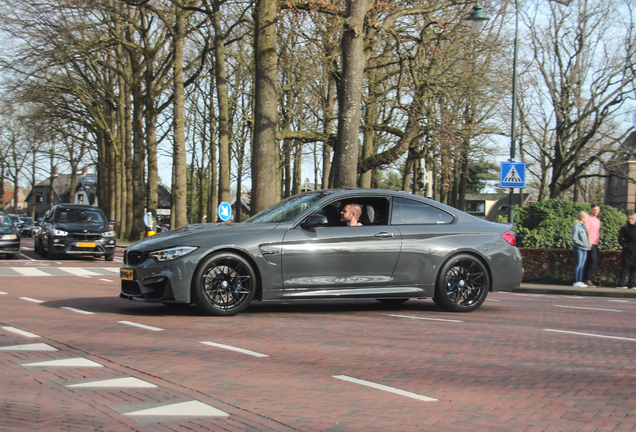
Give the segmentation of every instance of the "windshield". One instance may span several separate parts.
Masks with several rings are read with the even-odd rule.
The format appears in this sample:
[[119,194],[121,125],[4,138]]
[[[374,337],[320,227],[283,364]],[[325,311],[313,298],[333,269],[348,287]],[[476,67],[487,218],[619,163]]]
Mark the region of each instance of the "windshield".
[[13,227],[14,226],[12,221],[10,217],[6,215],[0,215],[0,227],[5,228]]
[[87,223],[104,224],[105,220],[100,211],[88,209],[66,208],[62,207],[57,210],[53,219],[55,222],[68,223]]
[[312,192],[295,195],[284,200],[258,213],[245,221],[245,223],[272,223],[285,222],[290,220],[330,193],[329,191],[322,191],[318,192]]

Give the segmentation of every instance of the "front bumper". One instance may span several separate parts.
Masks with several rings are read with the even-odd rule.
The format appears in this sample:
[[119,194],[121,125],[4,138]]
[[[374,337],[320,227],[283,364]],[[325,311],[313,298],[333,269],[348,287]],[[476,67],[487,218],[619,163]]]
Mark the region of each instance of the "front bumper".
[[0,241],[0,254],[14,254],[19,253],[20,249],[20,240],[2,240],[4,241]]
[[116,240],[113,238],[105,238],[84,240],[80,240],[64,237],[59,238],[53,237],[50,242],[51,248],[51,252],[58,255],[81,255],[104,256],[114,254],[116,245]]
[[[125,264],[120,268],[121,288],[120,298],[129,300],[140,299],[151,302],[170,303],[190,303],[190,282],[194,267],[190,260],[178,259],[166,262],[156,262],[146,255],[140,264]],[[132,279],[124,279],[126,277]]]

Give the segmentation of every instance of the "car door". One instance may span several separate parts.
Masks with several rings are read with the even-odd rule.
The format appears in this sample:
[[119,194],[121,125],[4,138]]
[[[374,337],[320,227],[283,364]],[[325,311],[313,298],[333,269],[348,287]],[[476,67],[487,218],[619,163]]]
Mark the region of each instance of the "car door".
[[[299,225],[287,231],[282,242],[282,268],[284,291],[297,290],[300,296],[304,291],[308,294],[317,291],[386,286],[390,283],[401,250],[401,238],[399,230],[386,224],[349,227],[345,226],[329,226],[306,229]],[[388,199],[386,203],[388,210]]]

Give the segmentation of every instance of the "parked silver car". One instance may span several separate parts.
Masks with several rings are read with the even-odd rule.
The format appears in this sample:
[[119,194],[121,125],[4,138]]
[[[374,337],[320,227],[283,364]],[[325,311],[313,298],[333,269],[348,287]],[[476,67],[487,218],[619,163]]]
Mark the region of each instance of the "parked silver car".
[[[126,250],[120,273],[122,286],[120,298],[165,303],[194,303],[209,315],[233,315],[246,309],[253,300],[271,300],[350,297],[373,298],[383,302],[401,303],[411,298],[432,298],[438,306],[447,311],[466,312],[478,309],[490,291],[508,290],[518,287],[523,275],[521,258],[511,226],[482,220],[432,200],[401,192],[371,189],[342,189],[309,192],[293,196],[238,224],[223,223],[190,225],[141,240]],[[343,209],[349,204],[357,204],[362,211],[359,226],[343,226]]]

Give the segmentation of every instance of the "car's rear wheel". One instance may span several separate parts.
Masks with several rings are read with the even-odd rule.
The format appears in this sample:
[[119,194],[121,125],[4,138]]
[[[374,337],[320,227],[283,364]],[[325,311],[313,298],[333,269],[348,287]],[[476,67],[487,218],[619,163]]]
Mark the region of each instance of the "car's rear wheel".
[[196,270],[193,281],[193,299],[197,306],[207,314],[219,316],[230,316],[244,311],[255,297],[257,285],[256,275],[250,263],[238,254],[227,252],[210,255]]
[[105,255],[105,261],[112,261],[114,260],[114,256],[115,254],[113,253],[111,254]]
[[490,288],[490,278],[487,270],[482,261],[472,255],[462,254],[452,258],[443,266],[438,279],[433,300],[437,306],[447,311],[454,312],[469,312],[478,308],[485,300]]

